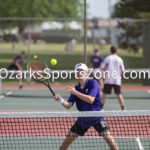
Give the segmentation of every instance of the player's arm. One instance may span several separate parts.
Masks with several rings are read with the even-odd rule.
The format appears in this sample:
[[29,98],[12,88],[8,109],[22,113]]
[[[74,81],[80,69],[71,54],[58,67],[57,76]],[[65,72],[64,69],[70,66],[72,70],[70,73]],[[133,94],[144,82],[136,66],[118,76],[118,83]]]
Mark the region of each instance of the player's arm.
[[95,99],[95,97],[93,96],[84,94],[77,91],[75,91],[74,94],[75,95],[79,98],[86,102],[90,104],[94,104],[93,103]]
[[103,69],[104,65],[104,60],[102,56],[101,55],[100,63],[101,61],[100,65],[100,69]]
[[72,103],[66,101],[61,97],[57,94],[54,96],[54,99],[62,104],[66,109],[70,109],[73,105]]
[[93,61],[91,57],[90,62],[90,67],[93,68]]
[[101,62],[100,67],[100,69],[103,69],[104,66],[104,62]]
[[109,57],[106,57],[103,62],[103,68],[102,69],[104,73],[107,69],[108,70],[109,65],[108,58]]
[[125,70],[124,64],[122,60],[121,61],[120,69],[120,73],[122,76]]
[[93,103],[95,99],[95,97],[90,95],[88,95],[81,93],[76,90],[75,90],[74,86],[68,86],[67,90],[69,93],[74,95],[86,102],[90,104],[94,104]]
[[101,91],[102,89],[103,91],[104,85],[104,83],[102,77],[99,81]]

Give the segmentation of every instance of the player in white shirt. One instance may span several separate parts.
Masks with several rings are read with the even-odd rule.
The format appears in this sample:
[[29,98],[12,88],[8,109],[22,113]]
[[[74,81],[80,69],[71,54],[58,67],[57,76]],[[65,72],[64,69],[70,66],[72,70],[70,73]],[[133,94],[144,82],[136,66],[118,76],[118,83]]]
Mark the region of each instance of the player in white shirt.
[[124,110],[124,101],[123,97],[121,93],[121,76],[125,70],[123,61],[117,54],[117,50],[113,45],[110,50],[111,54],[112,55],[107,56],[104,61],[104,75],[105,77],[104,82],[104,86],[102,98],[102,99],[101,103],[102,109],[105,103],[107,94],[111,94],[112,88],[114,88],[114,91],[117,96],[120,105],[122,110]]

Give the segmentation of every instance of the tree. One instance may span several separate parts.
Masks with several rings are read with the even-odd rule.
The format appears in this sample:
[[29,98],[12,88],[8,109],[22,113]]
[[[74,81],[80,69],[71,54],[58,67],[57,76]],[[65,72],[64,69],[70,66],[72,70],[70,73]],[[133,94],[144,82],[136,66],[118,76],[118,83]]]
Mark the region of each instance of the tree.
[[[114,17],[125,18],[142,19],[149,19],[150,17],[150,1],[146,0],[121,0],[115,5],[113,14],[111,15]],[[118,27],[124,30],[124,31],[119,37],[118,35],[119,46],[122,48],[130,48],[136,52],[138,52],[139,47],[141,47],[142,43],[141,36],[142,38],[142,24],[139,22],[119,22],[119,23]]]
[[123,29],[124,32],[119,35],[118,37],[119,47],[124,49],[128,48],[132,50],[136,53],[140,52],[139,51],[140,46],[141,48],[142,42],[141,36],[142,34],[142,24],[138,24],[133,22],[129,22],[123,23],[125,22],[118,22],[118,27],[122,29]]
[[[78,0],[0,0],[0,17],[23,17],[21,18],[28,17],[36,17],[43,18],[41,17],[49,18],[47,17],[54,18],[65,18],[74,17],[74,18],[83,16],[82,15],[83,3]],[[18,26],[20,34],[22,32],[27,23],[26,21],[3,21],[0,26],[4,29],[4,28],[15,27],[13,26]]]
[[150,1],[148,0],[141,0],[143,1],[139,0],[121,0],[114,6],[114,10],[113,15],[114,17],[125,18],[123,17],[129,18],[144,19],[149,19],[150,17]]

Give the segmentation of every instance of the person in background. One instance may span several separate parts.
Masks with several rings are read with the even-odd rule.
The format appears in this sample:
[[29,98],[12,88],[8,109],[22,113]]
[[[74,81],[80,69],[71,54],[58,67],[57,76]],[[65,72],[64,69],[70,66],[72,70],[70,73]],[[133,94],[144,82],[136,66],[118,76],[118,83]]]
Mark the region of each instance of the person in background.
[[103,63],[104,59],[103,58],[100,54],[100,50],[99,49],[95,49],[94,51],[94,55],[92,56],[90,61],[91,65],[91,66],[93,69],[93,73],[94,77],[98,82],[100,86],[100,89],[103,90],[103,80],[104,79],[100,78],[100,74],[103,73],[101,71],[103,67]]
[[101,50],[104,50],[105,49],[106,41],[103,39],[102,38],[99,42],[100,44]]
[[[115,94],[116,94],[120,104],[122,110],[124,110],[124,101],[123,97],[121,93],[121,76],[125,70],[124,65],[122,58],[117,55],[117,50],[113,45],[110,49],[110,51],[111,55],[107,56],[104,61],[104,67],[103,69],[105,74],[104,87],[102,97],[101,105],[102,109],[105,103],[107,94],[111,94],[112,88],[114,89]],[[112,75],[115,74],[116,76]]]
[[[23,50],[20,54],[21,55],[16,55],[12,62],[8,67],[8,70],[17,70],[21,71],[22,69],[22,64],[24,63],[24,59],[25,53]],[[20,77],[19,80],[19,89],[22,89],[23,87],[22,83],[22,79]]]

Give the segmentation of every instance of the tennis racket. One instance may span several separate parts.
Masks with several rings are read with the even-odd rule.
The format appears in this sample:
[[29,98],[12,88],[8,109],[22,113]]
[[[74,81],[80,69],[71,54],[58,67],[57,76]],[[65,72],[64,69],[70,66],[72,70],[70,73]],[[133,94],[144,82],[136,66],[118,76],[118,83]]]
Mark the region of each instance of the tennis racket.
[[[38,58],[32,60],[28,63],[27,68],[29,72],[31,70],[32,72],[35,71],[34,74],[34,76],[32,78],[33,80],[41,83],[47,86],[50,91],[51,92],[53,96],[55,96],[55,92],[53,90],[50,85],[50,81],[49,78],[48,78],[46,73],[44,73],[44,71],[47,67],[48,68],[47,64],[42,60]],[[40,73],[36,71],[40,70],[41,71]]]

